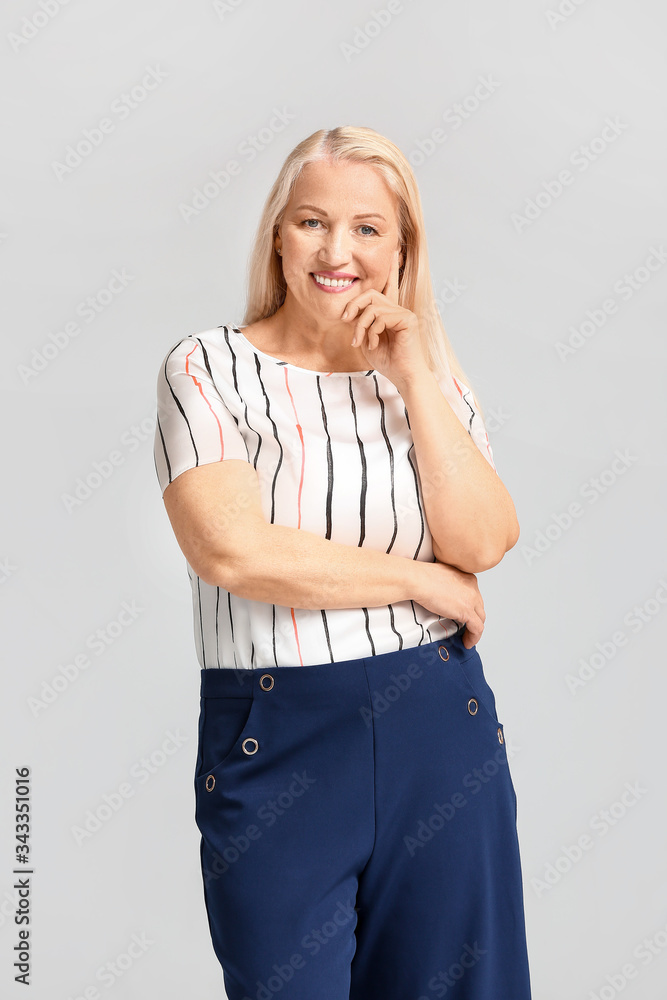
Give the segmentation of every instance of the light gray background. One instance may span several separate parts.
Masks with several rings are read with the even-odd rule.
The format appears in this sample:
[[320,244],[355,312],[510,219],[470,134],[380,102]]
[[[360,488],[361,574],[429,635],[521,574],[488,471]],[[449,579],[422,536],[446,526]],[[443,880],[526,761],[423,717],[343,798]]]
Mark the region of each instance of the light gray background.
[[[373,16],[387,4],[230,2],[43,2],[2,4],[3,190],[0,218],[3,295],[2,433],[5,479],[0,547],[4,672],[0,785],[0,982],[7,997],[28,995],[13,983],[13,774],[21,764],[32,767],[33,1000],[80,997],[93,985],[104,998],[212,998],[224,995],[203,907],[193,789],[199,678],[186,567],[163,508],[152,460],[156,373],[168,346],[184,335],[242,318],[246,259],[263,200],[287,152],[315,129],[343,124],[371,125],[411,155],[423,198],[433,281],[448,332],[482,401],[497,467],[517,506],[522,538],[497,567],[479,577],[488,619],[479,647],[510,745],[524,872],[528,941],[535,1000],[663,998],[667,971],[664,738],[665,558],[665,200],[667,85],[664,6],[657,2],[484,0],[472,3],[403,2],[380,31]],[[114,127],[78,166],[59,179],[53,164],[106,116]],[[125,781],[133,793],[98,831],[78,844],[72,831]],[[179,209],[232,158],[242,169],[187,223]],[[63,498],[116,450],[119,463],[83,503],[68,511]],[[133,277],[89,323],[76,311],[82,301],[106,288],[115,269]],[[556,349],[610,298],[617,309],[563,361]],[[91,662],[36,716],[29,705],[86,650]],[[152,942],[119,978],[101,981],[96,971],[124,953],[134,934]],[[164,77],[126,117],[112,110],[149,68]],[[81,328],[37,373],[20,373],[74,319]],[[572,692],[566,680],[598,653],[590,679]],[[512,222],[541,191],[540,209],[522,232]],[[115,636],[99,655],[86,645],[91,634],[107,627]],[[544,187],[569,168],[573,182],[549,198]],[[251,162],[241,151],[249,135],[262,136],[263,149]],[[185,739],[175,753],[159,756],[169,730]],[[138,609],[125,627],[113,628],[124,601]],[[139,761],[153,754],[156,771],[142,782]],[[293,118],[280,131],[270,126],[277,108]],[[449,112],[459,102],[469,110],[459,128]],[[493,80],[493,93],[474,98],[481,78]],[[618,122],[613,141],[600,140],[608,119]],[[466,287],[452,302],[442,298],[448,284]],[[562,516],[576,502],[580,512],[567,526]],[[437,128],[441,142],[419,157]],[[580,146],[595,154],[582,170]],[[622,469],[613,465],[617,452],[630,455]],[[588,835],[578,861],[572,846]],[[530,557],[540,532],[547,543]]]

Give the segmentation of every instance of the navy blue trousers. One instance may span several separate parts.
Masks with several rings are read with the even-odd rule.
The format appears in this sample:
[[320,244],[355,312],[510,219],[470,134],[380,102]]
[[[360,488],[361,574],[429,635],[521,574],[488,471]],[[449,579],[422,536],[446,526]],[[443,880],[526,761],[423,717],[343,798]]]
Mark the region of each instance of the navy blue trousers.
[[204,896],[214,952],[221,964],[228,1000],[434,1000],[531,1000],[525,931],[522,875],[516,825],[517,802],[509,770],[503,727],[476,648],[465,649],[461,630],[451,638],[400,651],[333,663],[294,667],[202,670],[198,753],[195,776],[195,819],[200,832]]

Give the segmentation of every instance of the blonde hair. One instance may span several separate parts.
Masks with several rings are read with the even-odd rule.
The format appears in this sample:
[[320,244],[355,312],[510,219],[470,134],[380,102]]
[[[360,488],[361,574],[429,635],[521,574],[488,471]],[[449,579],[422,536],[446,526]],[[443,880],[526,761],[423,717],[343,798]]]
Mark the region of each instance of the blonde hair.
[[241,324],[250,325],[274,314],[285,301],[286,289],[280,258],[275,252],[274,241],[297,179],[306,164],[319,160],[346,161],[369,164],[379,172],[397,199],[399,233],[404,252],[404,263],[399,278],[399,304],[415,313],[419,319],[423,348],[429,367],[439,376],[445,375],[447,362],[452,374],[471,390],[476,408],[484,421],[484,414],[468,378],[457,358],[446,332],[436,303],[430,275],[426,236],[420,196],[413,170],[401,150],[388,139],[369,127],[340,126],[329,130],[318,130],[298,144],[287,157],[266,199],[249,259],[246,310]]

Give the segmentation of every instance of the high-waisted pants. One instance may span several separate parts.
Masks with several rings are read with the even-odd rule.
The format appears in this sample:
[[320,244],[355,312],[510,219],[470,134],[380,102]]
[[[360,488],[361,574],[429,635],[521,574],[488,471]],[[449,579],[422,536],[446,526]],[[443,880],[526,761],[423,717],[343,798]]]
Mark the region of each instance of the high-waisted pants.
[[509,770],[505,734],[477,649],[462,645],[463,627],[452,637],[399,651],[319,665],[201,670],[201,703],[195,785],[195,819],[200,832],[203,890],[213,948],[220,963],[228,1000],[402,1000],[531,1000],[525,931],[522,876],[517,831],[517,802]]

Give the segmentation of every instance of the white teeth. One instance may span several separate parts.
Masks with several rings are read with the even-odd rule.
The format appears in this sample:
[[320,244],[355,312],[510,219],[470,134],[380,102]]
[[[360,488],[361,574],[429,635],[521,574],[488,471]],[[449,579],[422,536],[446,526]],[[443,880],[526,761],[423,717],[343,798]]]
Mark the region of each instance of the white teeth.
[[320,284],[335,287],[345,287],[351,285],[355,279],[332,279],[315,274],[314,275],[315,280]]

